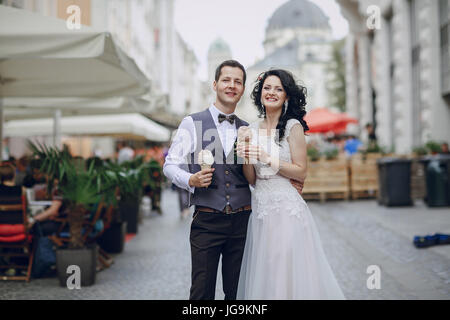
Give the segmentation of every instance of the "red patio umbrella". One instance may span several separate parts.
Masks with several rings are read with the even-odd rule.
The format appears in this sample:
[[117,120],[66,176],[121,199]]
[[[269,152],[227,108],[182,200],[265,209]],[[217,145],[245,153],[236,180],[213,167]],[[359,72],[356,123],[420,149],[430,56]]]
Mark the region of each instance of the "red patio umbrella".
[[335,113],[326,108],[315,108],[307,113],[304,119],[307,123],[308,127],[310,128],[309,133],[326,133],[328,132],[341,133],[345,131],[348,124],[351,123],[358,123],[358,120],[344,113]]

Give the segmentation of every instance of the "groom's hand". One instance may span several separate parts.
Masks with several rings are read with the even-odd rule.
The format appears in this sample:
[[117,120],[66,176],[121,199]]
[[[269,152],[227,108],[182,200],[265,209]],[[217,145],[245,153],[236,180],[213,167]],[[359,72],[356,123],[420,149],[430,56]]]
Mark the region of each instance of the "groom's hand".
[[189,185],[192,187],[208,187],[211,183],[212,179],[212,175],[215,169],[211,168],[212,169],[206,169],[199,171],[191,176],[189,180]]
[[301,196],[302,192],[304,183],[304,181],[299,181],[291,179],[290,180],[291,183]]

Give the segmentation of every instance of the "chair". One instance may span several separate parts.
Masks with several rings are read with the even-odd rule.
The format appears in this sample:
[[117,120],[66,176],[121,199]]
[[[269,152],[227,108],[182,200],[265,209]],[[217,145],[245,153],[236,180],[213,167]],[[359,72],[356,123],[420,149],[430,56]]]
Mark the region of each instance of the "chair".
[[8,276],[0,275],[0,280],[21,280],[30,281],[34,254],[34,247],[32,241],[32,237],[28,231],[26,200],[21,187],[12,187],[0,185],[0,258],[17,258],[24,257],[28,262],[24,265],[10,263],[0,262],[0,271],[11,268],[18,269],[26,269],[26,275]]

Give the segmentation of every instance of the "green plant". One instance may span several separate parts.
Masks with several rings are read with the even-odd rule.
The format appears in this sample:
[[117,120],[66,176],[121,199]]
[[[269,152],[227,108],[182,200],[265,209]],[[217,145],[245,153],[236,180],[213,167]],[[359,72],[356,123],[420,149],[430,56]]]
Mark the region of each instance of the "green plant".
[[134,182],[123,168],[114,164],[95,161],[88,162],[88,167],[83,159],[71,157],[69,153],[65,150],[61,151],[56,148],[47,146],[43,144],[35,144],[29,141],[28,145],[34,156],[39,159],[41,165],[39,170],[47,176],[48,184],[48,193],[51,194],[55,180],[64,200],[68,205],[68,220],[70,231],[70,235],[69,248],[82,248],[84,245],[82,237],[82,225],[86,215],[90,213],[102,201],[106,204],[114,204],[116,200],[115,190],[119,187],[125,192],[132,193],[135,189]]
[[371,144],[366,150],[366,153],[382,153],[383,150],[382,149],[378,144],[374,143],[375,144]]
[[326,160],[332,160],[337,158],[339,153],[338,149],[337,148],[335,149],[327,150],[322,153],[325,155]]
[[309,146],[307,149],[307,155],[311,161],[318,161],[320,158],[320,154],[319,150],[315,147],[313,146]]
[[326,87],[331,99],[331,105],[338,107],[340,111],[344,112],[346,107],[346,100],[345,89],[346,85],[345,78],[345,57],[344,53],[345,49],[345,40],[337,40],[332,45],[331,59],[327,66],[327,73],[331,75],[329,79],[326,83]]
[[[148,185],[152,188],[156,188],[160,177],[162,173],[162,169],[158,162],[154,160],[145,163],[143,157],[140,156],[130,161],[126,161],[120,164],[109,164],[110,168],[114,168],[114,171],[119,172],[119,187],[122,198],[129,199],[134,199],[138,198],[144,185]],[[159,177],[154,177],[156,172]]]
[[428,153],[428,149],[424,146],[421,146],[413,148],[413,152],[418,156],[422,156],[427,154]]
[[430,141],[426,143],[425,146],[429,151],[431,153],[437,153],[441,152],[441,144],[435,141]]

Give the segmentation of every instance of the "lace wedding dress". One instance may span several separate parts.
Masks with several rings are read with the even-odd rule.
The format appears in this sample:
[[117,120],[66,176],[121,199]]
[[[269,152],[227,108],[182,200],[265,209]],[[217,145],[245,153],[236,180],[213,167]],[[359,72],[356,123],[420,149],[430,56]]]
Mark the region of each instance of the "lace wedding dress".
[[[267,299],[345,299],[326,258],[316,226],[310,211],[306,203],[291,184],[289,179],[277,174],[271,168],[259,163],[254,165],[257,177],[252,196],[252,212],[248,226],[246,242],[239,281],[237,299],[248,299],[252,300]],[[272,151],[272,156],[278,152],[282,161],[291,162],[290,150],[287,138],[292,127],[296,124],[302,125],[295,119],[290,119],[286,125],[285,136],[278,147],[273,138],[258,134],[260,121],[250,124],[253,133],[252,144],[259,143],[267,152]]]

